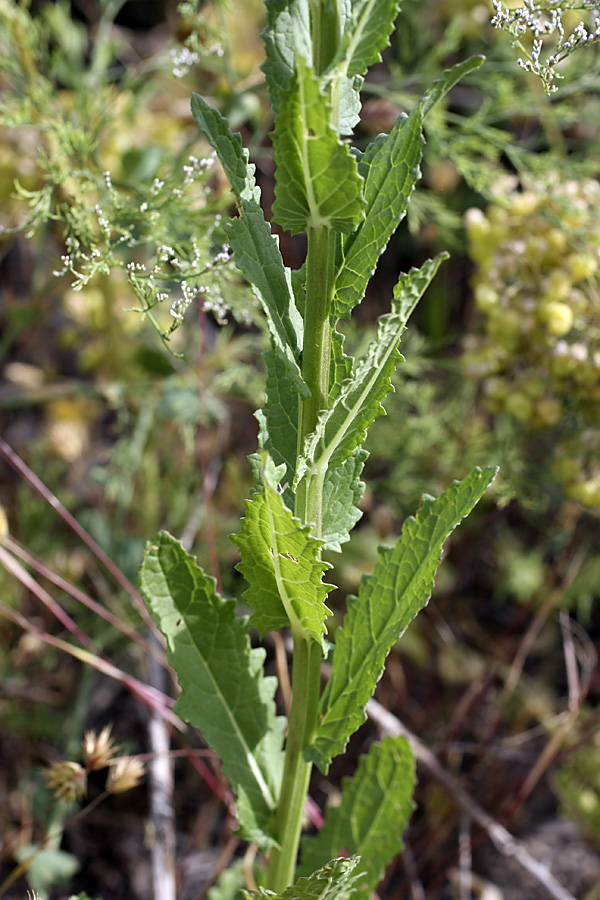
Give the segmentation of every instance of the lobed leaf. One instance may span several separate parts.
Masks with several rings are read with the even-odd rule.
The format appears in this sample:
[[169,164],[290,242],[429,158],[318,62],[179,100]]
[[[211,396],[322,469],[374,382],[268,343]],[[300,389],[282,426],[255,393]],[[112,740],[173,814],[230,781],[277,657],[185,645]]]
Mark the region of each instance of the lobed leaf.
[[331,566],[320,560],[320,552],[324,543],[311,535],[309,526],[302,525],[284,504],[282,497],[265,476],[260,493],[255,494],[253,499],[246,502],[246,514],[239,534],[233,537],[243,559],[236,568],[244,575],[250,586],[243,596],[254,610],[250,622],[262,635],[289,626],[296,635],[300,632],[321,643],[325,632],[325,618],[331,613],[325,604],[326,596],[333,586],[322,583],[323,572]]
[[405,215],[410,196],[420,175],[419,167],[423,145],[421,109],[417,107],[409,117],[401,115],[389,135],[379,135],[369,146],[360,160],[359,171],[364,179],[365,220],[351,234],[342,237],[336,264],[337,268],[333,313],[335,318],[348,317],[354,306],[362,300],[368,283],[390,238]]
[[265,850],[277,843],[273,832],[273,818],[279,795],[283,766],[282,744],[285,719],[276,717],[274,698],[276,679],[263,677],[265,650],[250,647],[247,618],[237,618],[235,602],[222,599],[216,592],[214,579],[206,575],[189,553],[169,534],[161,533],[155,542],[148,544],[140,574],[140,586],[151,616],[166,638],[169,662],[176,671],[181,690],[175,709],[183,719],[201,730],[206,741],[217,753],[237,798],[237,815],[243,837],[256,843]]
[[238,266],[252,287],[265,312],[274,348],[284,363],[289,376],[302,397],[307,397],[310,393],[301,375],[298,359],[302,343],[303,322],[296,306],[291,286],[290,272],[283,263],[276,236],[272,234],[260,205],[260,189],[255,182],[253,165],[248,162],[248,151],[243,147],[240,135],[232,133],[226,119],[216,110],[211,107],[197,94],[192,95],[192,112],[195,120],[216,152],[228,178],[241,216],[228,222],[225,227]]
[[356,859],[338,858],[330,861],[324,866],[307,877],[301,877],[292,885],[288,887],[281,893],[277,893],[261,888],[251,895],[246,894],[249,900],[348,900],[356,895],[356,885],[359,875],[355,870],[361,868],[360,860]]
[[384,413],[381,402],[392,388],[391,376],[401,358],[397,348],[408,318],[447,254],[441,254],[432,260],[426,261],[420,269],[413,269],[406,275],[401,275],[395,289],[391,312],[379,318],[377,337],[371,344],[366,355],[358,361],[350,378],[343,382],[337,396],[330,407],[321,413],[315,431],[307,437],[303,456],[299,459],[297,469],[297,484],[302,478],[325,477],[330,470],[339,466],[364,442],[368,428],[376,417]]
[[414,807],[412,800],[415,782],[415,766],[413,754],[405,737],[388,737],[381,742],[372,745],[367,755],[361,757],[354,777],[343,779],[340,804],[327,810],[320,834],[303,838],[300,871],[305,872],[313,870],[342,851],[361,858],[362,873],[355,896],[368,899],[382,877],[386,866],[403,848],[401,838]]
[[307,756],[325,772],[332,758],[343,751],[350,737],[365,719],[365,708],[382,673],[386,657],[409,623],[426,604],[431,593],[444,542],[452,531],[473,508],[495,477],[496,467],[475,468],[462,482],[455,482],[436,500],[426,496],[416,517],[409,517],[404,524],[401,535],[393,548],[380,547],[378,562],[371,576],[363,576],[357,597],[351,598],[343,625],[337,632],[331,677],[321,698],[318,730],[315,741],[307,751]]
[[276,166],[276,182],[273,215],[281,227],[295,234],[313,227],[329,227],[340,232],[352,232],[363,218],[362,179],[358,172],[357,163],[347,144],[341,141],[331,123],[331,107],[320,91],[319,81],[301,55],[296,58],[296,72],[288,90],[281,93],[280,107],[273,134],[273,143]]

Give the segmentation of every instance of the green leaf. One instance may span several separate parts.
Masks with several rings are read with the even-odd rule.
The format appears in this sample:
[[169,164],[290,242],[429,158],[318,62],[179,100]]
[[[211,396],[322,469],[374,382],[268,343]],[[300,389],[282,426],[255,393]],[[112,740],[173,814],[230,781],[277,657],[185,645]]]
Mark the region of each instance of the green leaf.
[[358,75],[351,78],[344,77],[340,79],[339,90],[339,100],[338,127],[340,135],[352,135],[355,127],[360,120],[361,106],[361,102],[360,93],[364,79]]
[[426,605],[431,593],[444,542],[452,531],[473,508],[495,477],[496,467],[475,468],[462,482],[455,482],[436,500],[426,495],[417,516],[406,519],[400,537],[393,548],[380,548],[378,562],[371,576],[363,576],[357,598],[350,598],[343,626],[337,630],[331,677],[321,698],[318,730],[315,741],[306,755],[325,772],[332,758],[343,751],[349,738],[365,719],[364,709],[381,676],[387,655],[415,615]]
[[323,827],[319,835],[303,838],[300,871],[304,873],[313,870],[342,851],[360,857],[363,872],[356,895],[368,898],[382,878],[385,866],[404,849],[401,838],[414,807],[412,800],[415,782],[415,767],[413,755],[406,739],[402,737],[389,737],[371,747],[367,756],[361,756],[354,777],[343,779],[340,806],[328,807]]
[[365,486],[360,477],[369,453],[358,447],[342,465],[335,468],[329,468],[325,477],[323,492],[322,519],[322,538],[325,542],[324,549],[341,552],[341,544],[349,540],[351,530],[363,514],[357,507],[363,495]]
[[27,863],[27,879],[32,891],[41,896],[48,896],[52,888],[69,882],[80,869],[80,863],[76,856],[61,849],[33,844],[22,847],[17,853],[18,862]]
[[222,599],[216,592],[214,579],[206,575],[178,541],[166,533],[161,533],[155,542],[148,545],[140,575],[141,590],[153,619],[166,638],[169,662],[176,671],[182,692],[174,709],[182,718],[201,730],[206,741],[217,753],[237,798],[237,815],[243,837],[266,849],[276,844],[273,834],[272,819],[278,801],[283,765],[282,741],[285,718],[276,718],[274,700],[276,679],[263,677],[265,650],[250,647],[247,618],[237,618],[235,602]]
[[486,58],[482,56],[474,56],[444,71],[441,77],[435,81],[431,88],[425,94],[420,104],[423,120],[427,117],[432,110],[444,97],[458,81],[460,81],[467,74],[481,66]]
[[295,74],[296,58],[301,55],[305,60],[311,60],[311,38],[309,0],[266,0],[267,25],[262,35],[265,45],[266,59],[261,68],[265,75],[272,109],[277,119],[281,92],[289,89]]
[[273,216],[282,227],[294,234],[311,228],[328,227],[340,232],[352,232],[363,218],[362,179],[359,174],[356,160],[345,143],[341,141],[331,124],[331,107],[319,90],[319,81],[301,55],[296,60],[297,70],[289,90],[281,93],[281,103],[273,134],[273,143],[276,166],[275,202],[273,206]]
[[351,76],[365,74],[370,66],[381,60],[381,51],[387,47],[400,6],[400,0],[352,0],[350,16],[346,20],[340,48],[332,67],[342,67],[346,75]]
[[251,900],[348,900],[355,895],[357,881],[360,876],[355,870],[363,868],[359,859],[338,858],[331,861],[318,870],[307,877],[301,877],[292,885],[288,887],[280,894],[261,888],[251,895],[245,895]]
[[354,358],[346,354],[343,349],[345,340],[345,336],[336,330],[332,321],[331,349],[330,391],[329,396],[330,403],[333,402],[338,395],[342,385],[347,379],[351,377],[354,363]]
[[291,286],[290,272],[283,263],[276,236],[272,234],[260,205],[260,190],[255,181],[253,165],[248,163],[248,151],[243,147],[240,135],[232,133],[226,119],[216,110],[211,107],[197,94],[192,95],[192,112],[195,120],[216,152],[228,178],[241,216],[228,222],[225,227],[238,266],[252,287],[265,312],[274,346],[284,362],[290,378],[302,397],[309,397],[309,391],[301,375],[298,359],[302,343],[303,323],[296,306]]
[[292,487],[295,475],[297,450],[298,394],[286,376],[285,366],[278,354],[272,351],[268,351],[262,354],[266,363],[267,373],[264,406],[254,414],[260,424],[259,435],[259,448],[268,452],[275,465],[285,464],[286,473],[283,479],[283,501],[291,510],[294,505],[294,496]]
[[381,402],[392,388],[391,376],[401,358],[397,348],[409,316],[447,254],[441,254],[432,260],[426,261],[420,269],[413,269],[406,275],[401,275],[395,289],[391,312],[379,318],[377,337],[371,344],[366,355],[359,360],[350,378],[344,382],[333,404],[320,415],[316,430],[307,437],[303,455],[298,462],[296,480],[318,478],[324,479],[330,470],[342,464],[365,439],[368,428],[375,418],[385,413]]
[[411,193],[420,175],[419,165],[422,154],[423,141],[421,123],[421,110],[417,107],[409,117],[400,116],[390,134],[378,136],[369,146],[360,160],[359,171],[365,179],[364,197],[365,201],[365,219],[354,232],[342,238],[336,264],[338,272],[335,283],[333,314],[335,318],[348,317],[354,306],[362,300],[368,283],[389,240],[405,214]]
[[217,881],[209,890],[207,896],[207,900],[243,900],[243,895],[242,890],[246,885],[246,863],[245,859],[241,858],[235,860],[232,864],[221,873]]
[[321,642],[325,632],[325,618],[331,613],[325,604],[326,596],[333,586],[322,583],[323,572],[331,565],[320,560],[320,552],[324,542],[313,537],[308,526],[303,526],[284,504],[281,496],[271,483],[265,466],[262,490],[246,503],[246,514],[239,534],[233,537],[243,559],[237,567],[251,585],[243,596],[254,610],[250,623],[263,635],[290,625],[293,635],[304,635]]

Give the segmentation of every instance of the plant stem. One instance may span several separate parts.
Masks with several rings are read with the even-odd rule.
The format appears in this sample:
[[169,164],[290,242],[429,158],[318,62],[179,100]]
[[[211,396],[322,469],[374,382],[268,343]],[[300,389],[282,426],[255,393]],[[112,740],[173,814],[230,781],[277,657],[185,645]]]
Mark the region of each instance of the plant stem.
[[272,851],[269,863],[268,887],[278,893],[284,890],[294,879],[305,804],[308,791],[312,765],[304,759],[304,749],[313,739],[317,718],[320,689],[321,646],[314,641],[301,636],[294,639],[293,666],[293,687],[280,802],[277,814],[277,832],[280,837],[280,848]]
[[[276,830],[281,848],[272,851],[269,866],[268,888],[277,892],[283,891],[294,879],[304,811],[312,767],[304,758],[304,750],[312,742],[316,730],[320,695],[321,645],[303,634],[291,632],[294,644],[293,653],[292,698],[289,718],[281,796],[277,813]],[[306,296],[302,373],[312,395],[300,405],[298,436],[300,453],[306,436],[315,429],[319,411],[328,406],[331,339],[330,314],[335,268],[335,233],[328,227],[308,229]],[[296,500],[296,514],[304,524],[312,523],[315,536],[320,536],[323,493],[323,482],[315,478],[308,484],[300,485]]]
[[[331,337],[330,314],[335,268],[335,233],[330,228],[309,228],[307,235],[308,241],[305,321],[302,366],[303,377],[311,392],[311,397],[301,401],[298,434],[298,454],[302,453],[305,437],[315,429],[319,411],[328,407]],[[312,524],[317,538],[321,533],[322,485],[305,482],[299,486],[296,502],[296,514],[302,522]]]

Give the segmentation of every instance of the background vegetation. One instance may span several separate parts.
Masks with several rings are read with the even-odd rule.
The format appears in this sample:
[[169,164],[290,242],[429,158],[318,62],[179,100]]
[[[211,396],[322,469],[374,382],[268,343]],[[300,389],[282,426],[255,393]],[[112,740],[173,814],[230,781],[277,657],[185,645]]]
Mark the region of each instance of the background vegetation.
[[[2,543],[0,643],[0,789],[1,879],[8,879],[34,846],[46,841],[40,863],[1,891],[21,898],[27,886],[57,898],[81,891],[106,898],[147,896],[147,784],[109,796],[72,827],[76,804],[53,799],[41,770],[57,759],[78,759],[84,731],[110,725],[123,753],[147,753],[148,714],[129,678],[150,682],[147,624],[128,594],[25,475],[8,464],[8,444],[75,517],[127,578],[135,582],[145,540],[162,527],[179,536],[233,598],[244,592],[230,539],[250,480],[246,456],[255,449],[257,425],[251,414],[261,390],[265,336],[251,296],[232,266],[221,225],[231,201],[224,179],[191,119],[188,99],[193,89],[219,108],[249,145],[266,202],[271,194],[270,112],[261,72],[263,3],[82,2],[0,2],[0,266],[1,465]],[[397,648],[378,690],[378,700],[433,752],[442,769],[487,811],[541,854],[554,856],[558,878],[576,898],[600,897],[600,770],[598,657],[600,329],[598,200],[600,71],[594,47],[566,61],[561,89],[549,98],[537,78],[519,68],[509,38],[489,25],[492,9],[471,0],[407,0],[389,52],[365,85],[361,134],[366,142],[412,106],[443,68],[473,53],[485,53],[486,64],[462,83],[428,122],[423,176],[404,225],[382,259],[369,302],[348,326],[348,345],[358,352],[372,335],[382,293],[401,271],[443,248],[453,253],[416,314],[387,416],[372,428],[363,517],[345,558],[344,589],[329,597],[341,622],[345,597],[375,562],[376,547],[396,535],[424,491],[435,495],[476,464],[500,463],[497,485],[448,548],[431,603]],[[417,804],[402,860],[388,871],[381,899],[466,897],[465,872],[501,886],[507,899],[538,896],[518,868],[513,872],[461,801],[421,759]],[[197,734],[172,735],[177,750],[175,791],[180,897],[198,896],[241,849],[231,835],[227,788]],[[321,805],[335,798],[344,771],[334,766],[327,779],[317,775],[312,794]],[[298,266],[305,248],[282,233],[285,260]],[[370,720],[351,743],[355,759],[379,727]],[[104,774],[91,770],[87,798],[103,797]],[[82,605],[73,587],[114,616],[109,622]],[[85,640],[94,668],[64,650]],[[108,657],[122,675],[118,681],[99,669]]]

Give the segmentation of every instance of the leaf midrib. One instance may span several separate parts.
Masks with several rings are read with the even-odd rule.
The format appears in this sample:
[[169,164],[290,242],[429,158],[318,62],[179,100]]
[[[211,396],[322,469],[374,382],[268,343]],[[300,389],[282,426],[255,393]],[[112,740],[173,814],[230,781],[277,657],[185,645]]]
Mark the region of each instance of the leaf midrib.
[[[194,636],[194,630],[188,626],[188,615],[178,607],[180,613],[186,624],[187,631],[191,638],[204,671],[208,674],[210,681],[232,727],[232,732],[236,737],[247,761],[251,772],[269,810],[273,811],[276,807],[276,802],[266,781],[260,769],[259,765],[233,715],[230,706],[227,702],[218,684],[208,663],[205,659]],[[160,562],[163,575],[168,584],[168,575]],[[200,687],[192,682],[190,687],[201,691]]]

